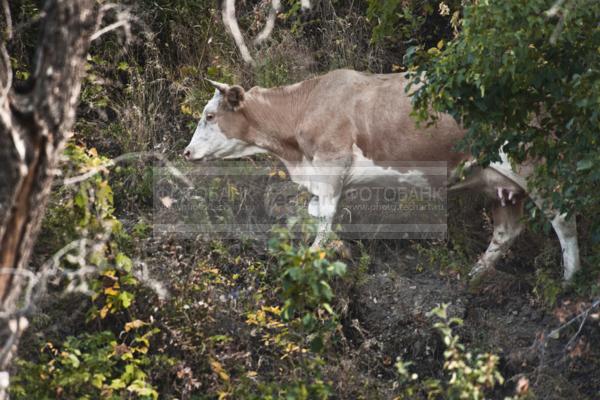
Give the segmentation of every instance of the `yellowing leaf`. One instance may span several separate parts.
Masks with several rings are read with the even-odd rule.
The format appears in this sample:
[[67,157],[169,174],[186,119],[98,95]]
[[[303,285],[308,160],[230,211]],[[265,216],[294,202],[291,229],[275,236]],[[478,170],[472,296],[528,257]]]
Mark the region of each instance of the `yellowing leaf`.
[[181,105],[181,109],[180,107],[182,113],[188,115],[192,115],[193,113],[193,112],[190,106],[186,104]]
[[224,391],[222,391],[218,393],[218,400],[223,400],[227,398],[228,396],[229,398],[229,393]]
[[280,315],[281,314],[281,310],[280,307],[276,306],[261,306],[262,310],[270,312],[276,315]]
[[108,287],[104,289],[104,294],[108,295],[109,296],[114,296],[118,295],[118,291],[113,288],[115,287]]
[[139,328],[147,324],[145,322],[138,319],[135,320],[127,323],[126,323],[124,328],[125,332],[129,332],[130,330]]
[[225,381],[229,381],[230,377],[229,376],[225,371],[220,363],[216,360],[212,360],[211,359],[210,364],[212,371],[218,375],[221,380]]
[[104,319],[107,315],[109,311],[108,307],[106,306],[105,306],[99,311],[101,319]]

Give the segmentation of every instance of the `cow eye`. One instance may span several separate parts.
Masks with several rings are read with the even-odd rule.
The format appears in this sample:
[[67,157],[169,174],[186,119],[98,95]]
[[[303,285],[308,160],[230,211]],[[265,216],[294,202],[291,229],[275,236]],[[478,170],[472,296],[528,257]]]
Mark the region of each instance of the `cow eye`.
[[214,120],[215,116],[215,115],[211,113],[207,113],[209,114],[206,114],[206,121],[207,121],[211,122],[210,121]]

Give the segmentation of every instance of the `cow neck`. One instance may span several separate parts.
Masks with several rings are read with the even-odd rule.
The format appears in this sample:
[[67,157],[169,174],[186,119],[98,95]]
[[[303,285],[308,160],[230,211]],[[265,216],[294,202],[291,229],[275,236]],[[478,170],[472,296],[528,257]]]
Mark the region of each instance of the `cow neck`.
[[292,85],[269,89],[255,87],[247,92],[242,109],[250,125],[250,139],[255,145],[264,148],[273,153],[285,161],[301,161],[303,156],[298,140],[298,127],[309,100],[310,95],[317,83],[317,78]]

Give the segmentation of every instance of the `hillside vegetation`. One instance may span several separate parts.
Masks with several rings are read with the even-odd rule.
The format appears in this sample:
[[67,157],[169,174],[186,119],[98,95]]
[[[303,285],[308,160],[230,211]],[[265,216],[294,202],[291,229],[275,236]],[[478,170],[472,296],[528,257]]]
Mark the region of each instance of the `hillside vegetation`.
[[[73,135],[65,150],[58,183],[54,186],[30,267],[34,271],[51,261],[63,272],[50,277],[29,316],[30,325],[21,341],[11,377],[11,397],[17,399],[595,399],[600,394],[600,316],[596,300],[600,294],[600,105],[600,2],[592,0],[468,1],[409,0],[313,1],[311,9],[303,12],[299,1],[284,1],[271,37],[251,49],[256,65],[245,63],[222,21],[219,2],[203,0],[119,0],[104,20],[109,25],[123,12],[130,16],[128,29],[117,29],[92,42]],[[538,156],[545,159],[531,183],[556,208],[577,216],[583,267],[569,286],[562,283],[561,248],[548,222],[531,203],[527,208],[528,228],[496,273],[473,286],[466,275],[490,239],[490,204],[478,197],[459,197],[450,203],[448,241],[352,240],[320,250],[309,250],[309,231],[301,241],[292,235],[293,217],[272,232],[269,240],[187,238],[153,231],[157,168],[187,168],[181,156],[214,89],[204,78],[251,87],[272,87],[297,82],[339,67],[381,73],[405,71],[428,80],[415,94],[415,117],[428,124],[432,111],[447,112],[463,122],[469,133],[460,147],[477,155],[483,165],[493,161],[501,144],[516,161]],[[10,0],[15,35],[8,44],[16,91],[30,88],[42,8],[41,0]],[[236,3],[238,20],[249,44],[263,27],[270,9],[269,1],[249,1]],[[274,157],[259,156],[272,170],[268,182],[288,181],[284,168]]]

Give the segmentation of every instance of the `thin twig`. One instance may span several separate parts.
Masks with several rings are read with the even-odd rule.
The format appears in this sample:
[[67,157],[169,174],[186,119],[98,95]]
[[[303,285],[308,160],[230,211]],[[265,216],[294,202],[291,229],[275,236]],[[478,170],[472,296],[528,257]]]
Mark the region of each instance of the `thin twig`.
[[554,338],[558,337],[561,331],[565,328],[571,325],[580,319],[581,321],[579,328],[575,335],[569,340],[566,347],[568,348],[580,334],[589,314],[592,310],[600,305],[600,298],[594,301],[591,306],[562,325],[555,329],[550,332],[549,337]]
[[89,179],[102,170],[106,168],[111,167],[120,162],[123,162],[141,158],[156,158],[165,164],[168,170],[188,187],[194,187],[190,180],[186,178],[184,174],[160,153],[156,152],[133,152],[121,155],[103,164],[99,165],[80,175],[64,179],[61,184],[68,185],[72,185]]
[[[117,29],[123,27],[125,32],[126,40],[129,41],[131,36],[130,30],[131,22],[139,20],[132,16],[128,7],[124,7],[114,3],[110,3],[102,6],[99,10],[96,25],[98,30],[90,37],[91,41],[96,40],[105,34]],[[105,16],[112,10],[116,10],[116,22],[110,24],[101,29],[99,29]]]
[[105,34],[122,26],[128,25],[128,21],[124,20],[120,20],[109,25],[94,33],[91,37],[91,41],[93,41]]
[[[24,277],[28,278],[28,283],[27,288],[25,294],[25,305],[21,309],[29,308],[29,301],[33,289],[37,284],[39,280],[38,275],[31,271],[24,269],[19,269],[3,267],[4,268],[0,268],[0,274],[7,274]],[[16,314],[23,314],[20,312],[16,313],[13,311],[10,312],[0,311],[0,319],[13,319]]]

